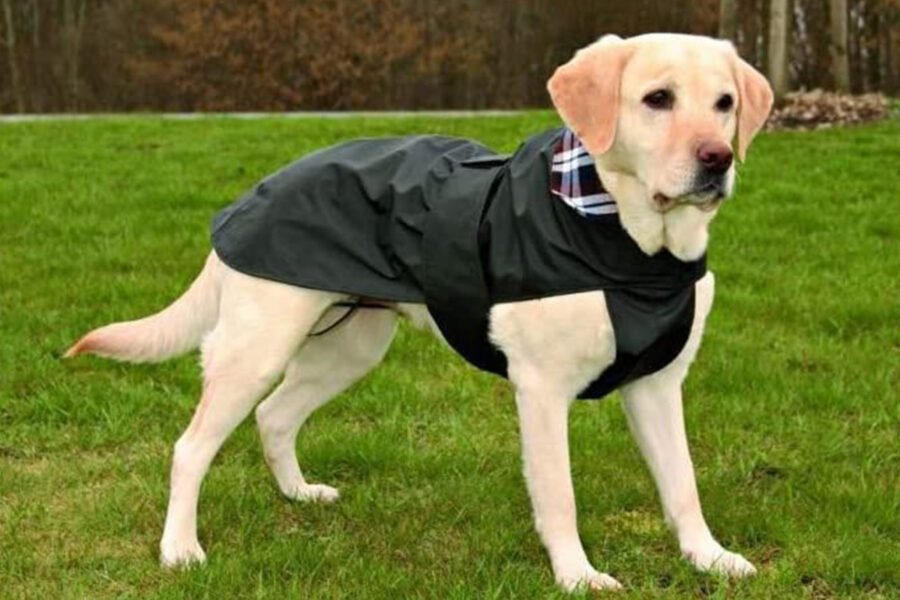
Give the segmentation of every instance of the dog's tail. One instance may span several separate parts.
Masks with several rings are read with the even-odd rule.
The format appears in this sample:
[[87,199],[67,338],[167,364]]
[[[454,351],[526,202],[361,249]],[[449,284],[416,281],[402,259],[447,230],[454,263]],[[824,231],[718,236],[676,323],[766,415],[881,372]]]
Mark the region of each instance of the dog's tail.
[[64,357],[68,358],[83,354],[92,354],[118,360],[138,363],[162,361],[185,353],[198,347],[206,334],[213,328],[218,317],[219,289],[216,274],[219,261],[215,253],[210,253],[204,268],[185,293],[173,303],[158,313],[138,320],[110,324],[87,333],[65,353]]

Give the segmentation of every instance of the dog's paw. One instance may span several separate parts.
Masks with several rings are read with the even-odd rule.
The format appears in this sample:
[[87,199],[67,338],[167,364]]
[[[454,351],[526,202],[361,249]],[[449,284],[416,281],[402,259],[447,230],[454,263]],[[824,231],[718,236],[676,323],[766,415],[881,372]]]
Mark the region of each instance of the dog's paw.
[[561,572],[556,574],[556,580],[558,585],[567,592],[575,592],[581,590],[619,590],[624,587],[615,579],[606,573],[597,572],[591,565],[587,564],[582,567]]
[[716,573],[734,577],[743,577],[756,574],[757,570],[749,561],[739,554],[725,550],[721,545],[714,541],[706,544],[702,547],[695,549],[682,549],[683,556],[700,571]]
[[333,487],[322,484],[308,484],[304,483],[296,486],[284,492],[287,497],[293,500],[303,502],[312,502],[331,503],[337,500],[340,496],[339,490]]
[[166,568],[184,568],[196,565],[200,565],[204,563],[206,559],[205,553],[197,540],[195,539],[188,541],[171,541],[163,540],[160,545],[160,564]]

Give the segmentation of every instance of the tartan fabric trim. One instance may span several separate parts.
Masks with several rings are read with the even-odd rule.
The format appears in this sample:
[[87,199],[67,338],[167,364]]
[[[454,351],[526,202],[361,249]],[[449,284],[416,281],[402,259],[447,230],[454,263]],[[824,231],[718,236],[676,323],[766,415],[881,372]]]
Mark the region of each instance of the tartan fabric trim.
[[551,192],[583,216],[590,217],[617,213],[617,206],[613,198],[603,187],[596,170],[593,158],[571,130],[566,129],[554,148],[554,152],[551,171]]

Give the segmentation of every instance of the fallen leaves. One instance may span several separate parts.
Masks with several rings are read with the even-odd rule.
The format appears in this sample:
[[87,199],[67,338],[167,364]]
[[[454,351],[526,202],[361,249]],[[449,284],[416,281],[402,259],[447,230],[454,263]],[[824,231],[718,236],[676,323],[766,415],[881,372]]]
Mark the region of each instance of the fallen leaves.
[[786,95],[781,105],[774,109],[766,124],[766,129],[771,130],[799,129],[804,130],[821,129],[836,126],[852,125],[879,120],[886,117],[890,108],[890,102],[886,96],[875,93],[859,95],[848,95],[816,89],[811,91],[793,92]]

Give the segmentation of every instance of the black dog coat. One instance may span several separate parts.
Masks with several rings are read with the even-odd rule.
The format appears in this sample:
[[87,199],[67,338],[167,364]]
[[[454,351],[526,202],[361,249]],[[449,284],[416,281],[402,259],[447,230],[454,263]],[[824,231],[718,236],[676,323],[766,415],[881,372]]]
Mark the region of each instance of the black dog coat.
[[488,339],[489,309],[494,304],[603,289],[616,339],[616,358],[578,397],[599,399],[622,384],[662,369],[678,355],[688,338],[694,316],[695,282],[705,274],[705,259],[684,263],[665,250],[651,257],[644,254],[622,227],[616,213],[586,217],[550,193],[550,173],[554,150],[566,130],[556,129],[531,137],[510,157],[500,156],[471,140],[436,136],[359,140],[315,152],[269,176],[214,218],[212,240],[218,258],[237,271],[298,286],[387,301],[425,303],[448,343],[472,365],[506,377],[506,357]]

